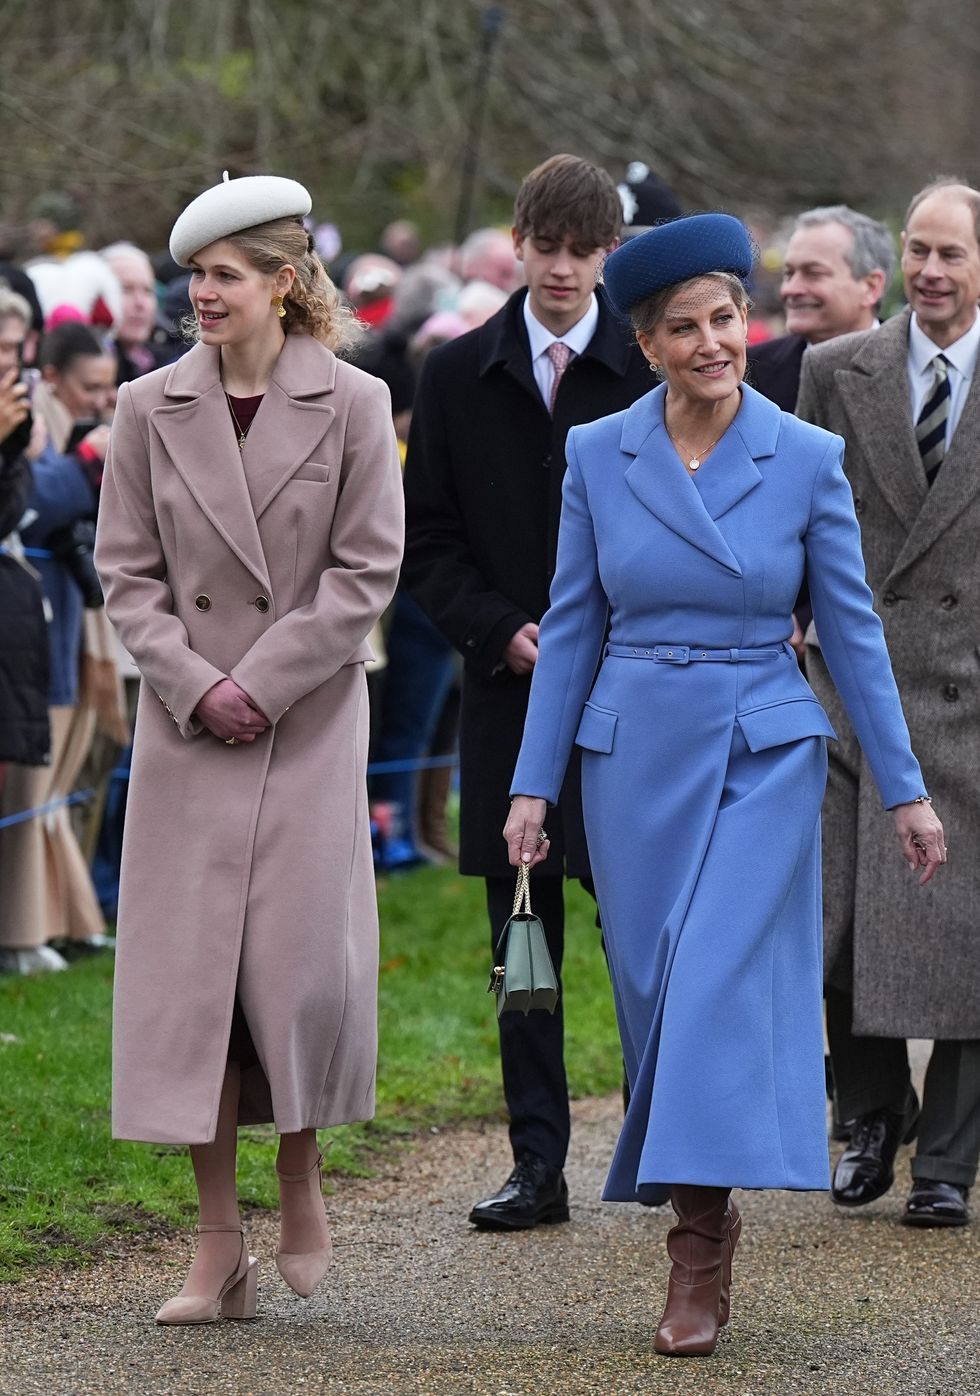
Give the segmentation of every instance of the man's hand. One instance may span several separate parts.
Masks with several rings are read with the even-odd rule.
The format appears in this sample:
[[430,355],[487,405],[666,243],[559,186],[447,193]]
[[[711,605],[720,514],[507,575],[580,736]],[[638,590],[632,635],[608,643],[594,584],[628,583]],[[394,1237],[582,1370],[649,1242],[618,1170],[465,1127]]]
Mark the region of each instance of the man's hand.
[[944,829],[930,803],[913,803],[898,805],[893,811],[896,829],[903,855],[911,872],[923,870],[918,880],[920,885],[927,884],[947,859]]
[[15,366],[0,378],[0,441],[4,441],[28,416],[30,409],[25,385],[19,381],[19,371]]
[[529,621],[517,631],[508,644],[503,655],[504,662],[511,671],[520,675],[531,673],[538,658],[538,625]]
[[268,719],[252,701],[246,692],[229,677],[212,686],[198,703],[195,714],[207,729],[220,740],[228,742],[232,737],[243,743],[250,743],[271,725]]

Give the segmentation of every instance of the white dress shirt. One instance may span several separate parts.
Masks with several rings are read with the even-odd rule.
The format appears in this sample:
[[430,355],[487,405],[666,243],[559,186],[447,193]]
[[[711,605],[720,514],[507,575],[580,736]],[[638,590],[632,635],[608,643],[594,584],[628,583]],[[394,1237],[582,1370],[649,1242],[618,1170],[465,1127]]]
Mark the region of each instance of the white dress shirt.
[[577,356],[583,353],[592,339],[598,323],[599,311],[597,299],[593,293],[587,311],[577,323],[562,336],[556,336],[535,317],[530,306],[530,295],[525,297],[523,306],[524,318],[528,333],[533,372],[538,389],[546,406],[550,404],[555,374],[554,365],[547,351],[552,343],[562,342]]
[[946,427],[945,446],[947,450],[955,432],[977,363],[980,346],[980,315],[975,315],[971,328],[962,336],[947,347],[942,349],[926,335],[913,313],[910,322],[908,358],[907,362],[912,418],[916,423],[932,391],[935,380],[934,357],[941,352],[949,363],[948,376],[950,399]]

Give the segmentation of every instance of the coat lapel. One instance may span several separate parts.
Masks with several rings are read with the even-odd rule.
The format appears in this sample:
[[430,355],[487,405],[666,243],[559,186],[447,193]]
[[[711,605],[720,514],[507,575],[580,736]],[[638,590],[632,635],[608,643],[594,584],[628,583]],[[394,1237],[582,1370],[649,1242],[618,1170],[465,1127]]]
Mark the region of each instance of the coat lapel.
[[926,494],[893,568],[893,572],[905,569],[925,553],[933,544],[962,514],[980,491],[980,472],[977,468],[976,442],[980,436],[980,373],[974,373],[954,436],[935,481]]
[[737,576],[742,570],[716,522],[761,482],[762,476],[754,460],[774,452],[779,426],[780,410],[743,384],[741,406],[733,424],[711,454],[697,477],[688,476],[664,428],[663,409],[666,393],[664,385],[643,397],[626,413],[621,440],[622,449],[635,457],[624,478],[638,500],[668,527]]
[[336,379],[337,358],[308,336],[293,335],[287,337],[266,396],[256,415],[242,454],[245,476],[256,519],[260,519],[269,505],[300,466],[311,458],[335,417],[335,409],[327,403],[310,400],[333,392]]
[[715,520],[720,518],[761,482],[762,476],[755,460],[774,454],[779,432],[780,410],[756,391],[743,385],[741,406],[730,428],[719,442],[694,479],[694,483],[711,518]]
[[222,538],[268,592],[272,588],[257,522],[294,472],[313,454],[334,419],[335,408],[317,399],[335,390],[337,358],[309,336],[288,336],[278,359],[268,391],[249,432],[244,450],[240,453],[220,378],[218,351],[199,344],[176,363],[168,379],[164,394],[174,402],[151,412],[151,420],[173,464],[200,507]]
[[268,570],[227,403],[220,381],[218,351],[199,344],[177,362],[167,381],[165,396],[176,399],[173,404],[154,409],[150,414],[151,426],[158,434],[172,464],[217,532],[267,591],[270,587]]
[[523,307],[526,291],[522,288],[511,296],[506,304],[479,329],[480,341],[480,376],[500,364],[507,373],[529,393],[543,413],[547,411],[534,377]]
[[848,367],[836,370],[835,379],[856,440],[881,492],[907,531],[912,529],[927,494],[927,486],[912,423],[906,367],[907,363],[909,311],[902,312],[869,336]]
[[[499,365],[528,392],[542,411],[546,411],[534,374],[524,313],[527,288],[521,288],[511,296],[506,304],[480,328],[479,364],[481,376]],[[581,357],[600,363],[612,373],[621,378],[626,376],[636,353],[634,339],[628,323],[614,315],[601,287],[596,291],[599,315],[595,331]]]

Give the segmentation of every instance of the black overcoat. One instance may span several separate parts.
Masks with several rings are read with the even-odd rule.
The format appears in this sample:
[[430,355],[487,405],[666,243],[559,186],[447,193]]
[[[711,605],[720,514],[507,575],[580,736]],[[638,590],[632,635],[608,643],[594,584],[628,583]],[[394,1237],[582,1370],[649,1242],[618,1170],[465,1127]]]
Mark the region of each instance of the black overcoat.
[[[50,744],[48,721],[49,654],[43,596],[38,576],[11,551],[0,553],[0,761],[34,766],[47,763]],[[20,523],[31,491],[31,473],[26,459],[10,447],[10,438],[0,445],[0,543]]]
[[749,347],[746,381],[785,412],[794,412],[798,393],[802,360],[807,344],[802,335],[788,334]]
[[[528,621],[539,622],[546,608],[555,565],[566,435],[571,427],[622,410],[655,385],[628,325],[614,316],[600,294],[598,327],[586,351],[571,362],[558,388],[554,419],[549,415],[534,379],[523,311],[524,290],[520,290],[485,325],[431,352],[425,364],[416,396],[406,464],[407,539],[402,581],[465,660],[460,725],[460,872],[480,876],[507,876],[511,871],[501,833],[508,812],[509,787],[521,741],[531,676],[517,676],[503,665],[503,653],[512,636]],[[558,805],[547,817],[552,852],[539,873],[587,877],[589,868],[581,810],[578,765],[572,762]]]

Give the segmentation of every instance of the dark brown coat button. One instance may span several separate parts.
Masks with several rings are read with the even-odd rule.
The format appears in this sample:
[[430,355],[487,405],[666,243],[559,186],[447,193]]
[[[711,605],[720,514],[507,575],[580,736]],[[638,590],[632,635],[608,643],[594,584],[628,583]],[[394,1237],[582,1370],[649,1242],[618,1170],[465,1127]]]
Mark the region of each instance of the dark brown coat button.
[[888,606],[894,605],[899,598],[893,591],[889,590],[884,594],[882,599],[884,604]]
[[958,599],[955,595],[949,594],[942,598],[941,602],[941,606],[944,610],[949,611],[955,609],[958,604]]
[[858,514],[862,513],[864,506],[864,500],[859,496],[854,496],[854,505],[855,513]]
[[253,603],[256,609],[261,613],[267,613],[270,608],[270,601],[265,595],[259,595],[254,601]]
[[954,702],[958,701],[959,695],[959,691],[957,685],[951,683],[946,685],[943,695],[947,702]]
[[209,596],[205,594],[200,594],[195,599],[195,605],[198,610],[203,611],[208,611],[211,606],[211,600]]

